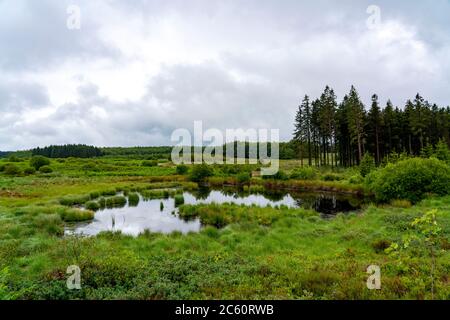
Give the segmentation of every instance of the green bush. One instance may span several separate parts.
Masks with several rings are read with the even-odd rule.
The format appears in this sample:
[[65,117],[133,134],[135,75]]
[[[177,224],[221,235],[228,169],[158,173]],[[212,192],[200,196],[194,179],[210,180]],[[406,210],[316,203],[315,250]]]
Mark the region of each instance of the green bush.
[[39,172],[47,174],[47,173],[51,173],[53,172],[52,168],[46,165],[41,167],[40,166]]
[[34,167],[38,171],[41,167],[50,165],[50,161],[48,158],[41,156],[33,156],[30,161],[30,166]]
[[152,160],[146,160],[142,162],[142,166],[149,167],[153,167],[158,166],[158,161]]
[[342,179],[344,178],[339,175],[331,173],[327,173],[329,174],[325,174],[322,178],[323,181],[339,181],[344,180]]
[[374,170],[376,166],[375,165],[375,161],[373,157],[368,153],[366,152],[363,157],[359,166],[360,173],[362,177],[363,177],[367,176],[370,172]]
[[32,167],[27,167],[29,168],[25,168],[24,173],[27,175],[31,175],[36,173],[36,170]]
[[284,171],[280,170],[278,170],[276,174],[272,175],[266,175],[262,176],[264,180],[265,179],[284,180],[288,180],[289,178],[289,177]]
[[176,169],[176,173],[179,175],[183,175],[187,173],[188,171],[188,167],[186,165],[182,164],[178,165],[177,165]]
[[214,173],[212,167],[206,164],[199,164],[201,165],[196,165],[194,166],[190,175],[190,180],[196,182],[200,182],[204,181],[207,177],[213,176]]
[[251,177],[250,173],[244,172],[237,174],[237,182],[240,184],[248,184],[250,182],[251,178]]
[[394,164],[388,164],[385,168],[374,171],[367,176],[365,182],[367,188],[375,194],[377,200],[381,202],[388,202],[393,199],[404,199],[415,203],[424,198],[425,194],[430,193],[441,195],[445,195],[450,193],[450,167],[445,162],[435,159],[412,158],[400,161]]
[[4,170],[3,170],[6,175],[16,176],[21,174],[21,171],[19,167],[13,164],[7,164],[6,166],[5,164]]
[[291,173],[290,177],[291,179],[302,180],[313,180],[316,176],[316,171],[313,167],[307,166],[303,167],[297,168]]

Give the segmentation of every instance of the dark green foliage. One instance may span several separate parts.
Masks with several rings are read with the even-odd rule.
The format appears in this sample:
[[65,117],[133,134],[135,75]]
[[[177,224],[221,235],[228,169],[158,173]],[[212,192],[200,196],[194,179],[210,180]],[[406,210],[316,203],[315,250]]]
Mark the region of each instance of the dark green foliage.
[[182,164],[178,165],[177,165],[176,169],[176,173],[179,175],[183,175],[187,173],[188,171],[188,167],[186,165]]
[[45,165],[41,167],[40,166],[39,172],[44,173],[46,174],[54,172],[53,171],[53,170],[50,166],[46,165]]
[[22,172],[20,168],[14,164],[6,164],[3,170],[3,172],[7,175],[13,176],[20,175]]
[[142,162],[142,166],[147,167],[154,167],[158,166],[158,161],[152,160],[146,160]]
[[432,159],[414,158],[400,161],[394,164],[388,164],[385,168],[374,171],[366,177],[366,184],[369,190],[375,193],[377,200],[383,202],[388,202],[393,199],[405,199],[415,203],[424,198],[427,193],[431,193],[439,195],[445,195],[450,193],[450,166],[440,160]]
[[33,167],[29,167],[24,169],[24,174],[29,175],[35,174],[36,172],[35,168]]
[[32,150],[32,156],[38,155],[43,156],[50,158],[66,158],[70,157],[85,158],[98,157],[102,155],[101,149],[96,147],[84,145],[63,145],[59,146],[50,146],[42,148],[37,148]]
[[33,156],[30,161],[30,166],[36,168],[34,169],[39,170],[41,167],[50,165],[50,160],[47,158],[43,156]]
[[251,176],[249,173],[245,172],[241,173],[239,173],[236,177],[238,183],[241,184],[248,184],[250,182]]
[[194,165],[191,172],[190,176],[190,180],[196,182],[201,182],[205,180],[207,178],[213,176],[214,172],[211,166],[206,164],[201,164],[199,165]]
[[373,157],[368,153],[366,152],[364,156],[361,161],[359,168],[361,176],[364,177],[368,175],[375,167],[375,161]]
[[138,194],[136,193],[130,193],[128,196],[128,202],[130,206],[137,206],[139,204],[140,198]]
[[181,194],[176,194],[174,198],[175,206],[179,206],[183,204],[184,204],[185,200],[184,201],[184,196]]
[[284,181],[289,179],[289,177],[285,172],[280,169],[281,170],[278,170],[276,174],[272,175],[267,175],[263,176],[263,179],[269,179],[280,180],[284,180]]

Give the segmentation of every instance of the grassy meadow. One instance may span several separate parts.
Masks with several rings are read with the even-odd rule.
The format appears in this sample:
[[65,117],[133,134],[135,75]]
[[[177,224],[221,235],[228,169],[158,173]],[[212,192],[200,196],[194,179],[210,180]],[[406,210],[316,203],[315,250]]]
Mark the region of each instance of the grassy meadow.
[[[46,170],[31,171],[29,159],[2,159],[0,163],[3,168],[0,173],[0,299],[450,299],[450,191],[445,181],[418,198],[378,201],[384,192],[376,181],[385,173],[375,169],[365,178],[361,176],[359,168],[300,168],[300,160],[282,160],[280,175],[269,180],[251,174],[259,169],[252,165],[216,165],[206,173],[189,166],[180,168],[165,160],[151,161],[121,157],[51,159]],[[325,220],[315,211],[301,208],[244,206],[233,204],[211,204],[183,205],[180,199],[180,217],[198,217],[204,225],[200,232],[162,234],[146,231],[135,237],[115,232],[103,232],[94,237],[64,236],[64,228],[69,223],[92,220],[96,209],[135,197],[137,192],[150,197],[177,197],[172,188],[195,191],[199,183],[219,186],[232,184],[249,192],[270,189],[316,190],[365,194],[374,198],[360,210]],[[381,267],[381,290],[368,290],[366,283],[368,276],[366,270],[371,264]],[[68,290],[66,268],[75,264],[81,268],[81,290]],[[437,170],[448,170],[443,163]],[[90,205],[94,210],[81,210]],[[401,192],[398,188],[389,193]],[[401,164],[395,171],[401,172]]]

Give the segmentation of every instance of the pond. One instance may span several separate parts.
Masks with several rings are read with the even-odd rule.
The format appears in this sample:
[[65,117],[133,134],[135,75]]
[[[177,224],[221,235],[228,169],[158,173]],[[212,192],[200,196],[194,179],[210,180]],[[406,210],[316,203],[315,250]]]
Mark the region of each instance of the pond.
[[[125,234],[136,236],[146,230],[153,232],[169,233],[177,231],[185,234],[189,232],[198,232],[202,226],[199,219],[185,221],[178,216],[174,198],[146,200],[141,197],[139,203],[133,206],[127,203],[123,208],[110,208],[97,211],[93,221],[68,225],[66,229],[66,235],[74,234],[92,236],[104,231],[120,231]],[[331,217],[340,212],[355,211],[361,207],[363,199],[353,195],[346,195],[334,193],[275,192],[260,194],[251,194],[240,192],[235,189],[212,190],[207,188],[202,188],[196,192],[183,192],[184,204],[230,203],[263,206],[278,206],[283,205],[293,208],[305,208],[317,210],[325,218]]]

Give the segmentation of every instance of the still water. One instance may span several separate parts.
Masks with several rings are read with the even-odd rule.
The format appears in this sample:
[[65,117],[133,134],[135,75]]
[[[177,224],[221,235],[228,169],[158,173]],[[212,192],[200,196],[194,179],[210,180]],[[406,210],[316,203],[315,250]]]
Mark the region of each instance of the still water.
[[[154,232],[169,233],[176,231],[184,233],[193,232],[198,232],[202,226],[199,219],[185,221],[178,216],[176,207],[173,198],[165,199],[145,200],[141,199],[137,206],[127,205],[121,208],[102,209],[96,212],[94,220],[88,222],[69,225],[66,229],[66,234],[75,234],[92,236],[104,231],[116,231],[135,236],[147,230]],[[336,213],[353,211],[360,208],[363,199],[355,196],[330,193],[286,193],[244,194],[232,189],[213,190],[209,189],[202,189],[195,192],[183,192],[185,204],[218,203],[233,203],[241,205],[274,206],[284,205],[293,208],[305,208],[317,210],[325,218],[334,216]]]

